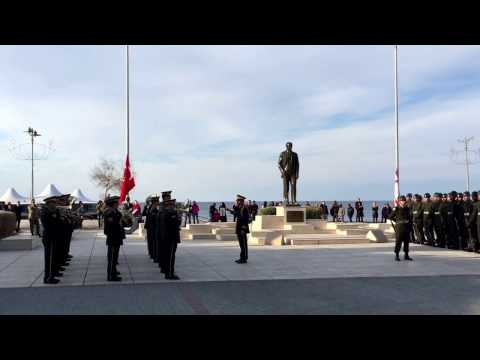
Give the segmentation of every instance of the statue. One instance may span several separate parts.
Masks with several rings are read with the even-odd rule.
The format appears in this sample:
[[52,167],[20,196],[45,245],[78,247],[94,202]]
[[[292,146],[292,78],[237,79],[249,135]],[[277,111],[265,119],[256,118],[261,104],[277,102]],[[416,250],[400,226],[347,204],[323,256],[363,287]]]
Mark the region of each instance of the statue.
[[[292,151],[292,143],[287,141],[286,146],[286,151],[283,151],[280,155],[278,163],[282,178],[283,178],[283,193],[284,203],[287,205],[297,205],[296,196],[296,183],[299,176],[299,162],[297,153]],[[289,189],[291,189],[291,202],[289,202]]]

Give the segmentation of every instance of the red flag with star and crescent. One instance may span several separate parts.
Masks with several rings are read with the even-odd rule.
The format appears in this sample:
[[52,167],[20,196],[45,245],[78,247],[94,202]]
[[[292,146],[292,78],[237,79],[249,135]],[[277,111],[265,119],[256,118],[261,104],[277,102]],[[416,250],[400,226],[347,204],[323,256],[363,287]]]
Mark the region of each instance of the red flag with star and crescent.
[[126,200],[125,199],[128,194],[135,186],[135,181],[133,175],[131,171],[129,159],[128,155],[127,155],[125,163],[125,165],[123,177],[121,185],[121,189],[119,202],[121,203]]

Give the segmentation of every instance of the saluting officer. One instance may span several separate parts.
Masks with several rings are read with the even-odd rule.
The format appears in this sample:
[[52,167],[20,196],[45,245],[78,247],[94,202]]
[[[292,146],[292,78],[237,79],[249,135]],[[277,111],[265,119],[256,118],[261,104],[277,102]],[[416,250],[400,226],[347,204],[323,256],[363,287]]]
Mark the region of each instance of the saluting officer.
[[176,199],[169,199],[164,201],[163,218],[163,226],[165,230],[163,240],[165,245],[164,248],[164,260],[163,269],[165,273],[165,279],[172,280],[177,280],[181,279],[175,274],[175,262],[177,246],[180,241],[180,237],[181,217],[176,209]]
[[107,255],[108,260],[107,271],[107,277],[108,281],[121,281],[120,273],[117,271],[116,266],[118,259],[120,247],[123,243],[123,239],[125,239],[125,232],[122,223],[122,215],[118,209],[119,196],[114,196],[106,199],[106,208],[104,214],[104,232],[106,236],[106,244],[108,248]]
[[45,205],[41,210],[41,220],[43,228],[42,241],[44,248],[44,260],[45,264],[44,269],[44,283],[49,284],[56,284],[60,281],[55,278],[56,268],[55,258],[56,246],[58,243],[58,232],[61,225],[60,222],[60,215],[56,206],[57,196],[53,196],[44,199]]
[[436,241],[435,245],[438,247],[445,247],[445,236],[443,228],[441,210],[442,204],[441,200],[442,194],[437,192],[434,195],[434,199],[432,204],[433,220],[433,224],[435,233]]
[[241,195],[237,195],[236,199],[236,203],[237,207],[235,210],[236,226],[236,232],[240,247],[241,250],[240,255],[240,259],[234,261],[239,264],[243,264],[247,263],[248,257],[248,246],[247,235],[249,232],[249,222],[250,218],[249,213],[247,209],[244,204],[245,197]]
[[406,197],[402,195],[398,199],[398,204],[390,215],[389,217],[395,224],[395,234],[396,238],[395,247],[394,251],[396,256],[395,259],[396,261],[400,261],[399,255],[403,242],[404,260],[413,260],[409,255],[409,248],[410,236],[412,225],[412,218],[410,209],[406,205]]
[[432,246],[434,245],[433,221],[433,214],[431,197],[430,193],[425,193],[424,196],[425,200],[423,204],[423,219],[424,231],[426,239],[427,245]]
[[420,194],[415,194],[415,202],[411,206],[412,217],[413,223],[414,232],[415,232],[414,242],[418,243],[423,244],[425,240],[424,236],[423,225],[423,207],[422,198]]

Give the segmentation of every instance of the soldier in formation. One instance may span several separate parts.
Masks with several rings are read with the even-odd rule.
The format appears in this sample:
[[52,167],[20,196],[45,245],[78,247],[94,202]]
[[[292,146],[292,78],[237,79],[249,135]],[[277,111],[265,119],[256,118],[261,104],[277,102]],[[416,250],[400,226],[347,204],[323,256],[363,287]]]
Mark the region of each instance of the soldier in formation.
[[107,255],[107,281],[120,281],[123,279],[118,275],[121,275],[117,268],[120,246],[122,246],[125,238],[125,232],[122,221],[122,213],[118,210],[119,202],[119,196],[112,196],[105,200],[106,207],[104,211],[104,234],[106,235]]
[[44,283],[49,284],[57,284],[59,281],[58,277],[62,277],[66,267],[73,256],[69,254],[71,238],[77,221],[69,209],[70,195],[64,195],[62,196],[54,196],[44,199],[45,205],[42,207],[40,217],[43,228],[42,241],[44,248]]
[[[420,244],[457,250],[461,250],[480,253],[479,241],[480,225],[480,204],[478,192],[460,192],[452,191],[447,194],[438,192],[434,193],[432,202],[430,193],[425,193],[423,197],[419,194],[415,194],[415,202],[409,203],[408,197],[405,197],[405,207],[410,210],[410,222],[414,232],[414,236],[410,234],[409,238]],[[406,211],[399,206],[397,212],[391,214],[396,217],[405,215]],[[402,240],[397,240],[404,243],[403,232],[403,228],[397,224],[396,229],[401,230],[400,233]]]
[[145,223],[145,227],[147,231],[147,241],[148,253],[154,263],[157,263],[161,271],[167,280],[177,280],[181,279],[175,274],[175,262],[177,246],[180,241],[181,212],[177,211],[176,206],[176,200],[171,198],[171,191],[164,191],[162,194],[162,202],[159,202],[159,197],[155,195],[150,197],[150,204],[144,214],[146,218]]

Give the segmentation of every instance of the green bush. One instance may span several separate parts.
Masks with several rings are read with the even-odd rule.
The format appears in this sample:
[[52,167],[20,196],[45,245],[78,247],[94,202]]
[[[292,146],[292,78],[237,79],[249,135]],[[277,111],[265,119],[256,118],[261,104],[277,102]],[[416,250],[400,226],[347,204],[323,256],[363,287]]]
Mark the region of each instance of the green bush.
[[321,219],[321,215],[320,208],[316,207],[307,207],[306,210],[306,218],[309,219]]
[[276,215],[276,208],[274,207],[268,207],[266,208],[262,208],[260,211],[260,215]]

